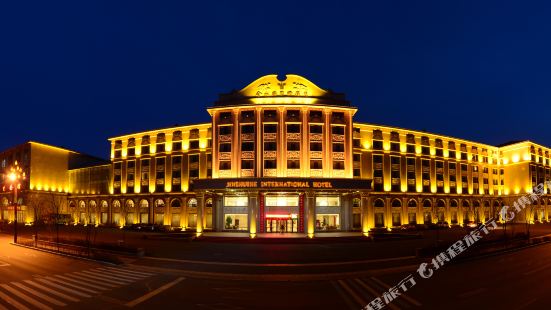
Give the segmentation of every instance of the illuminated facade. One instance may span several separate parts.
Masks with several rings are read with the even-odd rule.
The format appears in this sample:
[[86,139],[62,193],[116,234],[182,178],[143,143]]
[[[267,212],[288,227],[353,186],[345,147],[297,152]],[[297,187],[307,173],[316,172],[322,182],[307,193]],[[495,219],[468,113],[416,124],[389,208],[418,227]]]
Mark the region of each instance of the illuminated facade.
[[[342,94],[325,91],[301,76],[289,75],[282,81],[275,75],[267,75],[256,80],[241,90],[222,95],[208,110],[212,122],[142,132],[111,138],[111,163],[65,169],[58,181],[31,179],[30,190],[55,190],[67,193],[67,211],[77,223],[121,226],[138,223],[148,223],[196,230],[199,234],[206,230],[247,232],[253,237],[259,233],[280,232],[302,233],[312,236],[317,232],[340,231],[356,231],[365,233],[374,228],[391,228],[412,223],[422,224],[441,222],[461,225],[467,222],[480,222],[496,214],[500,207],[520,195],[531,191],[532,186],[551,179],[549,148],[527,141],[500,146],[493,146],[440,135],[406,129],[354,122],[355,109]],[[545,197],[526,213],[530,221],[548,221],[551,198]]]

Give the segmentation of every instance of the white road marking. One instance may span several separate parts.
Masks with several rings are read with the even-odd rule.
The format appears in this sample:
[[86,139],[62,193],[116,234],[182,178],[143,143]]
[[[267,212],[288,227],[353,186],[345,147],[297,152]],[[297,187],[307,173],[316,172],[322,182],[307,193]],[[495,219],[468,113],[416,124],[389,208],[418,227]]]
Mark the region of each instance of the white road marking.
[[18,297],[28,303],[31,304],[36,307],[43,310],[53,310],[52,308],[38,301],[33,298],[26,295],[6,284],[0,284],[0,286],[14,295]]
[[133,307],[153,297],[170,288],[174,286],[185,279],[184,277],[181,277],[165,285],[138,298],[134,300],[127,303],[126,306],[129,307]]
[[5,267],[12,266],[10,264],[2,261],[0,261],[0,267]]
[[123,285],[128,284],[125,282],[112,280],[96,274],[90,273],[78,272],[73,273],[79,275],[83,276],[87,276],[87,277],[113,284],[118,285]]
[[16,286],[40,298],[54,305],[61,306],[66,306],[66,304],[60,301],[50,297],[35,290],[24,285],[20,283],[12,282],[11,284]]
[[118,287],[118,285],[117,285],[103,281],[103,279],[99,279],[88,275],[76,272],[73,274],[65,274],[65,276],[66,276],[79,279],[83,279],[86,281],[100,285],[111,287],[111,288]]
[[129,283],[134,282],[134,280],[126,279],[122,279],[117,277],[113,275],[108,275],[100,272],[82,271],[84,273],[99,276],[116,281]]
[[[363,281],[360,279],[356,278],[355,281],[357,283],[362,287],[372,294],[373,296],[378,297],[382,295],[382,294],[369,286]],[[400,309],[399,307],[391,303],[386,304],[388,305],[390,309],[396,310]]]
[[133,274],[141,276],[152,276],[156,274],[146,272],[138,271],[126,268],[120,268],[108,267],[104,267],[107,269],[118,271],[123,271],[127,273]]
[[70,283],[67,281],[62,281],[58,279],[51,277],[47,277],[44,279],[57,282],[67,286],[73,287],[82,291],[83,291],[94,294],[99,294],[100,292],[87,288]]
[[77,290],[68,288],[49,281],[45,279],[36,279],[36,280],[55,288],[68,292],[71,294],[86,298],[91,298],[92,296],[81,292]]
[[16,309],[21,310],[30,310],[29,308],[22,304],[17,301],[9,296],[0,291],[0,298],[2,299],[16,308]]
[[349,285],[348,283],[343,280],[338,280],[339,285],[348,293],[356,303],[362,307],[363,307],[368,304],[368,302],[364,300],[362,296],[358,295]]
[[30,280],[25,280],[25,282],[38,288],[42,290],[50,293],[57,296],[70,301],[76,302],[80,301],[80,300],[71,296],[69,296],[65,294],[54,290],[37,283]]
[[[90,283],[99,283],[94,281],[90,280],[84,280],[78,277],[75,277],[78,279],[73,278],[73,276],[68,274],[64,275],[55,275],[56,278],[58,278],[62,279],[66,281],[71,281],[71,282],[90,287],[100,290],[106,290],[110,289],[102,286],[101,285],[108,285],[106,284],[100,283],[98,284],[100,285],[93,284]],[[116,287],[113,285],[109,285],[109,287]]]
[[130,275],[130,274],[118,271],[110,270],[102,268],[98,268],[98,270],[104,272],[108,272],[113,275],[115,275],[126,278],[134,280],[138,280],[143,279],[148,277],[150,276],[142,276]]
[[[422,305],[421,303],[413,298],[412,298],[408,296],[403,293],[399,296],[402,298],[406,300],[416,306],[421,307]],[[378,279],[374,277],[371,277],[372,280],[377,283],[388,289],[392,288],[387,284],[381,280]]]

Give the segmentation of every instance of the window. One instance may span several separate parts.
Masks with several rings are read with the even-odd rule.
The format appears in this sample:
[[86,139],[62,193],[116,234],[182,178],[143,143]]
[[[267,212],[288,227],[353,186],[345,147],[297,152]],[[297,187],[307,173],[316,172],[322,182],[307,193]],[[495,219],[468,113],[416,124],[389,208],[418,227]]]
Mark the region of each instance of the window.
[[322,161],[323,160],[311,160],[310,163],[310,169],[321,169],[323,168]]
[[310,145],[310,150],[313,151],[322,151],[322,143],[320,142],[311,142]]
[[281,207],[287,206],[291,206],[295,207],[299,206],[299,196],[297,195],[276,196],[272,195],[267,195],[265,198],[265,206],[270,207],[283,206]]
[[241,147],[242,151],[254,151],[254,142],[243,142]]
[[219,146],[219,151],[222,152],[231,152],[231,143],[220,143]]
[[224,199],[224,206],[229,207],[244,207],[248,206],[248,197],[246,196],[225,196]]
[[264,124],[264,133],[277,133],[277,124]]
[[265,142],[264,145],[264,150],[267,151],[276,151],[277,149],[277,143],[275,142]]
[[219,134],[222,135],[230,135],[232,132],[232,126],[220,126],[219,129]]
[[142,146],[141,149],[141,154],[144,155],[149,154],[150,152],[150,146],[148,145],[144,145],[146,146]]
[[322,134],[323,132],[323,126],[321,125],[310,125],[310,133],[317,134]]
[[193,150],[198,149],[199,149],[199,140],[191,140],[189,143],[189,149]]
[[345,133],[345,126],[333,126],[332,129],[332,134],[340,135],[344,135]]
[[329,206],[336,207],[340,206],[340,197],[338,196],[319,196],[315,198],[315,202],[316,206]]
[[290,151],[300,151],[300,142],[288,142],[287,145],[287,150]]
[[373,143],[373,149],[376,150],[382,150],[383,148],[383,142],[378,140],[374,140]]
[[244,169],[254,169],[254,160],[242,160],[241,164],[241,168]]
[[270,159],[272,160],[265,160],[264,163],[264,169],[276,169],[277,167],[277,161],[274,159]]
[[344,161],[333,161],[333,169],[336,170],[344,170],[345,168]]
[[182,149],[182,142],[173,142],[173,151],[181,151]]
[[250,134],[255,132],[255,126],[253,125],[243,125],[241,128],[241,132],[244,134]]
[[332,148],[333,152],[344,152],[344,143],[333,143]]
[[219,169],[222,170],[231,170],[231,161],[220,161],[219,165],[220,163]]
[[300,169],[300,160],[288,160],[287,163],[287,168],[290,169]]
[[287,124],[287,132],[290,133],[300,133],[300,124]]

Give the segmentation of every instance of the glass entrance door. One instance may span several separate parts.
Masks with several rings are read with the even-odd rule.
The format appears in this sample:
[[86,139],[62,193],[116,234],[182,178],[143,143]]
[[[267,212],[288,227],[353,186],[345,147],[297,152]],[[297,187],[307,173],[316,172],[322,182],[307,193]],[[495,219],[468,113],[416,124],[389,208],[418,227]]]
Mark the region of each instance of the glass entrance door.
[[274,219],[276,218],[271,218],[266,220],[266,232],[271,233],[269,232],[276,233],[285,233],[298,232],[298,220],[295,218],[282,218]]

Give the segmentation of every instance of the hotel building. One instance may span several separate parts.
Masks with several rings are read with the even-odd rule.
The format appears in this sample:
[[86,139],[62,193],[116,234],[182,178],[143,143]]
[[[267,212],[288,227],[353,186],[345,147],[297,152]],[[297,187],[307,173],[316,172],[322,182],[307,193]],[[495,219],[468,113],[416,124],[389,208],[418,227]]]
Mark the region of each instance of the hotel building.
[[[323,90],[302,76],[288,75],[282,81],[275,75],[267,75],[256,80],[241,90],[222,95],[208,110],[212,122],[139,132],[111,138],[110,162],[105,162],[71,151],[32,142],[0,154],[3,169],[20,159],[29,176],[28,184],[23,186],[21,221],[33,221],[38,213],[32,211],[33,197],[57,195],[63,199],[62,212],[69,213],[74,223],[123,226],[138,223],[149,223],[195,230],[200,234],[206,231],[242,231],[252,235],[282,231],[309,235],[333,231],[354,231],[365,233],[374,228],[394,228],[405,224],[446,222],[451,225],[482,221],[496,215],[501,206],[532,190],[533,186],[551,179],[550,149],[529,141],[494,146],[441,135],[407,129],[356,122],[353,117],[358,108],[352,107],[343,94]],[[528,208],[525,215],[529,221],[548,221],[551,197],[547,196]],[[1,196],[2,220],[13,220],[10,189],[4,185]],[[58,164],[52,165],[50,158],[58,158]]]

